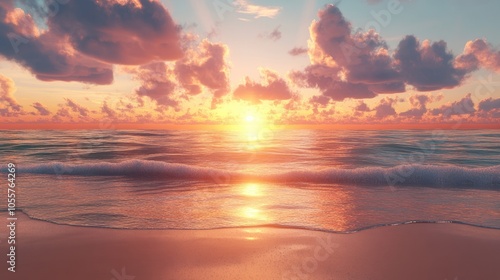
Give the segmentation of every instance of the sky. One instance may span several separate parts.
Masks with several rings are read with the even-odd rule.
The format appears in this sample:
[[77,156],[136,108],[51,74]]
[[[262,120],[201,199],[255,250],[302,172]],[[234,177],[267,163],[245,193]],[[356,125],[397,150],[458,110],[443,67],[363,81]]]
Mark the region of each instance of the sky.
[[500,36],[497,29],[499,1],[491,0],[470,1],[460,0],[427,1],[423,0],[264,1],[260,0],[87,0],[5,0],[0,3],[0,117],[2,125],[28,123],[34,127],[99,123],[168,124],[237,124],[251,119],[278,124],[395,124],[403,126],[417,123],[434,124],[459,123],[497,125],[500,113]]

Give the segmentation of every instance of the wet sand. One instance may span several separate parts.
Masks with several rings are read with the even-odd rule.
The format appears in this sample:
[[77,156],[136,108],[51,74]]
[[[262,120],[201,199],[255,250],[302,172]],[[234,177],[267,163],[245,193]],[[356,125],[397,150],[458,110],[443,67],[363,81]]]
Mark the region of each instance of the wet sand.
[[[8,234],[6,226],[2,226],[0,240],[0,252],[4,259],[0,272],[0,279],[25,280],[29,279],[44,280],[99,280],[214,279],[349,279],[372,280],[411,279],[462,280],[500,279],[500,231],[456,224],[414,224],[377,228],[350,234],[341,234],[295,229],[259,227],[255,228],[204,230],[123,230],[64,226],[31,219],[21,213],[17,213],[16,236],[16,273],[9,272],[7,263],[8,245],[6,241]],[[6,215],[2,214],[3,219],[7,225]]]

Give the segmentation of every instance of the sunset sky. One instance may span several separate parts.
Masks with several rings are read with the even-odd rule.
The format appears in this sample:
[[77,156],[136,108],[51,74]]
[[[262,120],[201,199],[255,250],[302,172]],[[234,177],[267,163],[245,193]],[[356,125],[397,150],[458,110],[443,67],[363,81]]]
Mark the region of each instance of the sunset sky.
[[311,1],[215,0],[176,1],[172,0],[59,0],[55,1],[2,0],[0,6],[0,123],[41,123],[45,124],[113,122],[117,123],[202,124],[231,124],[244,122],[248,117],[279,124],[398,124],[421,123],[437,124],[458,122],[496,124],[500,115],[500,38],[497,25],[500,2],[495,0],[466,1],[394,0]]

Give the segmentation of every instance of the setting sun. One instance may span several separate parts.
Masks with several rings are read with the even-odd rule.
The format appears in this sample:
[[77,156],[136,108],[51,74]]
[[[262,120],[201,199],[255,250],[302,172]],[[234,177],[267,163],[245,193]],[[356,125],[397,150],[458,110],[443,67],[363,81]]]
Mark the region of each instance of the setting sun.
[[255,117],[252,115],[248,115],[245,117],[245,121],[249,123],[250,123],[255,121]]

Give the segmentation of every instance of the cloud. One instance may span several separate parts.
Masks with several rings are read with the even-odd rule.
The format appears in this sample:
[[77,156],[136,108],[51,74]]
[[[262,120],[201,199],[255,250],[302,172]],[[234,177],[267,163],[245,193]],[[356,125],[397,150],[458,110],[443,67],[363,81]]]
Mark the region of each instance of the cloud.
[[[25,5],[35,11],[46,11],[36,20],[19,8],[15,8],[14,0],[5,0],[0,3],[0,55],[18,63],[28,69],[39,79],[45,81],[74,81],[99,85],[113,83],[113,64],[139,65],[148,63],[154,60],[176,60],[182,57],[180,29],[174,22],[169,13],[159,1],[152,0],[116,1],[112,0],[106,1],[91,0],[87,1],[68,1],[57,5],[57,16],[51,16],[48,12],[51,1],[30,2]],[[36,23],[44,22],[45,28],[40,30]]]
[[487,98],[489,99],[483,100],[481,101],[478,106],[478,109],[481,111],[487,112],[500,109],[500,98],[495,99],[491,98]]
[[318,13],[319,20],[313,21],[310,27],[309,54],[311,65],[300,71],[291,72],[290,78],[298,85],[319,89],[323,95],[330,97],[334,100],[371,98],[383,93],[401,93],[406,91],[409,85],[419,91],[432,91],[453,88],[461,84],[476,67],[465,65],[466,59],[455,58],[444,41],[432,42],[425,40],[421,42],[414,36],[407,36],[399,42],[397,49],[393,53],[389,49],[387,44],[375,30],[353,32],[353,28],[350,22],[346,20],[336,5],[328,5]]
[[214,99],[218,99],[227,94],[230,90],[229,77],[229,66],[227,60],[229,50],[226,45],[218,43],[213,43],[207,40],[203,40],[196,49],[194,48],[188,51],[185,58],[176,62],[175,69],[175,73],[179,80],[181,85],[186,91],[187,95],[195,95],[201,93],[203,86],[213,92]]
[[420,118],[425,114],[428,112],[427,105],[432,102],[441,100],[443,96],[441,95],[435,97],[431,95],[419,94],[415,94],[417,95],[412,95],[409,100],[411,105],[412,105],[412,108],[404,112],[402,112],[398,115],[405,117],[416,118]]
[[266,69],[261,69],[261,76],[263,80],[263,83],[257,83],[252,81],[247,76],[245,83],[238,86],[234,92],[233,95],[235,99],[247,100],[255,103],[259,103],[263,100],[284,100],[291,99],[295,94],[291,90],[285,80],[279,77],[279,76],[276,72]]
[[356,114],[362,114],[362,113],[371,111],[371,110],[368,106],[364,101],[358,101],[357,105],[354,108],[354,112],[355,110]]
[[53,121],[60,122],[66,121],[72,119],[72,116],[69,111],[68,108],[64,107],[60,107],[62,108],[59,108],[55,115],[52,118]]
[[51,114],[51,113],[45,106],[38,102],[36,102],[31,105],[34,109],[35,108],[39,115],[43,116],[47,116]]
[[259,34],[259,38],[263,38],[268,39],[273,41],[277,41],[277,40],[281,39],[282,35],[281,31],[278,29],[282,26],[277,26],[271,33],[265,34],[267,33]]
[[465,76],[468,72],[467,69],[459,68],[454,65],[454,56],[447,49],[446,43],[442,41],[431,43],[426,40],[421,43],[413,36],[406,36],[399,44],[395,54],[397,67],[407,84],[414,86],[419,91],[432,91],[447,88],[453,88],[461,84]]
[[486,41],[482,39],[475,39],[477,40],[467,42],[462,55],[457,58],[457,64],[464,68],[472,70],[476,70],[477,68],[481,67],[495,71],[500,72],[500,51],[495,49]]
[[13,96],[14,91],[16,90],[14,82],[10,79],[0,74],[0,116],[7,117],[17,116],[23,112],[22,107],[15,99]]
[[380,101],[380,103],[373,109],[375,112],[375,118],[376,118],[380,120],[384,119],[390,116],[395,116],[396,112],[393,106],[397,103],[397,100],[392,98],[385,98]]
[[255,18],[267,17],[268,18],[273,18],[277,16],[281,10],[281,7],[270,7],[262,6],[251,4],[248,1],[244,0],[236,0],[236,2],[238,7],[237,12],[243,14],[247,14],[252,16]]
[[186,55],[184,58],[173,63],[168,64],[164,62],[154,62],[136,67],[124,67],[125,71],[134,75],[133,78],[141,82],[141,86],[135,90],[136,94],[141,97],[148,97],[159,106],[158,110],[170,108],[179,109],[179,98],[183,93],[185,99],[189,99],[189,96],[197,95],[206,90],[210,91],[213,97],[213,106],[225,95],[229,92],[230,88],[229,79],[229,68],[227,60],[228,52],[227,46],[223,44],[214,43],[204,40],[195,47],[189,47],[185,49]]
[[[63,103],[58,104],[59,109],[57,111],[52,117],[52,121],[57,122],[72,122],[77,121],[81,122],[90,121],[93,119],[90,116],[91,111],[89,109],[82,106],[78,104],[71,99],[65,98]],[[94,111],[91,112],[94,113]]]
[[86,108],[76,103],[70,99],[69,98],[65,98],[66,103],[64,104],[68,107],[67,108],[74,112],[78,113],[81,117],[87,117],[89,113],[89,110]]
[[452,116],[459,115],[468,115],[472,114],[477,111],[474,107],[474,103],[471,97],[470,93],[465,96],[465,97],[458,101],[453,102],[450,104],[444,105],[438,108],[431,110],[431,114],[435,116],[440,116],[444,118],[448,118]]
[[14,61],[20,64],[31,71],[38,79],[46,81],[52,81],[56,80],[65,81],[74,81],[97,84],[108,84],[112,82],[113,78],[112,67],[110,65],[93,60],[81,55],[73,49],[66,39],[56,33],[49,31],[42,33],[38,30],[32,17],[21,10],[14,8],[14,4],[12,0],[7,0],[0,3],[0,54],[9,60]]
[[101,113],[105,114],[108,118],[114,119],[118,116],[117,115],[116,111],[109,107],[106,101],[104,101],[102,106],[101,109]]
[[291,74],[295,82],[302,83],[309,87],[318,87],[323,94],[335,100],[342,100],[346,98],[369,98],[374,97],[379,93],[392,93],[403,92],[405,89],[399,73],[394,68],[393,61],[388,52],[387,45],[378,34],[371,30],[365,33],[353,33],[351,24],[343,16],[339,9],[333,5],[328,5],[318,13],[319,20],[312,23],[310,27],[309,55],[312,65],[308,66],[302,73]]
[[174,22],[169,13],[159,1],[147,0],[125,1],[102,1],[93,0],[89,1],[69,1],[63,5],[59,5],[58,15],[50,18],[48,24],[51,30],[55,30],[63,36],[68,36],[75,49],[84,54],[104,62],[116,64],[139,65],[155,60],[175,60],[182,57],[179,29]]
[[341,72],[339,68],[334,68],[322,65],[316,65],[311,65],[305,68],[304,71],[290,73],[290,77],[294,83],[300,86],[319,88],[323,95],[328,97],[333,100],[340,101],[346,98],[357,98],[355,99],[371,98],[377,95],[364,84],[357,84],[344,81],[340,78]]
[[309,51],[308,50],[307,48],[299,47],[293,47],[295,48],[291,49],[288,53],[293,56],[298,56],[304,54],[305,54]]
[[173,70],[168,68],[164,62],[155,62],[132,69],[128,69],[127,71],[135,75],[133,77],[141,82],[140,87],[135,90],[136,94],[140,97],[147,97],[156,102],[159,107],[164,109],[170,107],[177,108],[179,104],[174,95],[177,84],[176,84]]

